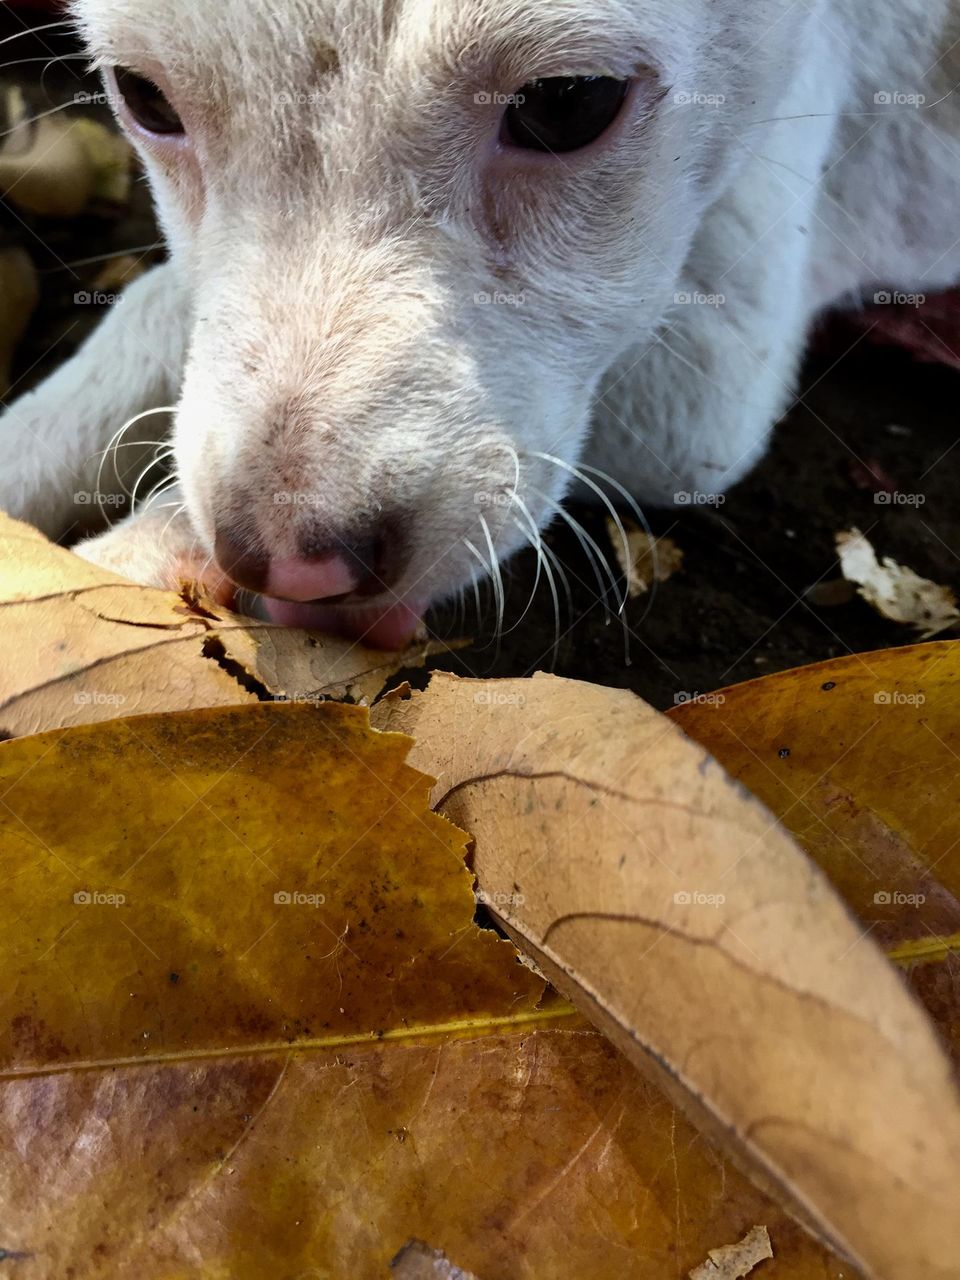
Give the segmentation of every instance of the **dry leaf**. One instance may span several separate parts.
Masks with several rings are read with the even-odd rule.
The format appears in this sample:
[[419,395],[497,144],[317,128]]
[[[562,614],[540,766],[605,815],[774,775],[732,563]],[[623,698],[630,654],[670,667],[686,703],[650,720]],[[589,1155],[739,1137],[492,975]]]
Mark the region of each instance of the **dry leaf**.
[[406,765],[407,740],[370,732],[363,709],[327,704],[318,709],[261,705],[127,720],[42,735],[0,745],[0,962],[5,979],[4,1021],[0,1030],[0,1240],[19,1280],[228,1276],[233,1280],[322,1276],[383,1280],[403,1243],[420,1238],[483,1280],[659,1280],[692,1267],[716,1241],[765,1220],[786,1263],[784,1280],[824,1280],[830,1259],[708,1147],[623,1058],[520,964],[511,945],[473,923],[474,900],[461,833],[426,809],[429,781]]
[[633,598],[647,593],[654,581],[664,583],[683,567],[684,552],[668,537],[655,538],[628,520],[622,521],[626,537],[626,547],[618,525],[613,519],[608,517],[607,528],[618,564],[627,581],[629,595]]
[[756,1225],[739,1243],[711,1250],[707,1261],[689,1273],[689,1280],[743,1280],[763,1261],[774,1257],[766,1227]]
[[956,597],[951,590],[926,580],[886,556],[880,564],[872,545],[858,529],[836,535],[836,543],[844,576],[859,587],[859,594],[885,618],[915,627],[926,640],[960,623]]
[[0,666],[0,731],[8,737],[149,712],[257,702],[264,698],[312,699],[349,696],[356,700],[373,700],[396,669],[421,664],[430,649],[425,645],[404,654],[384,654],[341,639],[277,627],[236,616],[210,600],[139,587],[48,542],[35,528],[0,514],[0,627],[5,653],[17,655]]
[[955,1277],[960,1235],[954,1188],[960,1184],[960,1106],[952,1072],[931,1027],[890,966],[812,865],[759,805],[741,792],[708,757],[630,694],[545,677],[489,684],[435,676],[426,692],[409,700],[389,699],[376,708],[377,723],[416,735],[413,763],[439,777],[433,801],[476,838],[475,870],[488,902],[510,935],[636,1064],[648,1068],[663,1088],[819,1234],[871,1276],[907,1280]]

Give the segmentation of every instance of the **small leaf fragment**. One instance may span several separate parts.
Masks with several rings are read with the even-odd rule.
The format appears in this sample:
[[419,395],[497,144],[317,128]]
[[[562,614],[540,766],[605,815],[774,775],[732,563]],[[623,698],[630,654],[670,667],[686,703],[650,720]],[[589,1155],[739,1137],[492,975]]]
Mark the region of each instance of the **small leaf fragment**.
[[744,1280],[761,1262],[774,1257],[766,1226],[755,1226],[742,1240],[735,1244],[711,1250],[706,1261],[689,1273],[689,1280]]
[[628,520],[622,521],[627,545],[618,525],[613,519],[608,517],[607,528],[617,562],[626,579],[630,597],[635,598],[647,593],[654,582],[664,583],[683,567],[684,552],[668,537],[657,538]]
[[923,578],[887,556],[880,562],[870,542],[857,528],[836,535],[836,543],[844,576],[859,587],[859,594],[882,616],[892,621],[914,627],[924,639],[928,639],[960,623],[960,611],[953,591]]

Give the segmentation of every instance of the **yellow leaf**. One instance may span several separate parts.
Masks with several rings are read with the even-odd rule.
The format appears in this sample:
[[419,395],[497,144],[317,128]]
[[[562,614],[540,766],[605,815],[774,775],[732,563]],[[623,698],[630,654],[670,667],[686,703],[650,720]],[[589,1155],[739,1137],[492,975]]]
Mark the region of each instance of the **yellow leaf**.
[[399,655],[387,655],[341,639],[277,627],[236,616],[213,601],[187,590],[180,594],[137,586],[52,544],[31,526],[0,515],[0,624],[5,652],[17,656],[0,667],[0,729],[7,737],[149,712],[252,703],[271,697],[299,699],[349,696],[359,701],[373,700],[394,670],[421,663],[430,650],[426,645]]
[[0,1061],[0,1242],[26,1280],[212,1277],[225,1280],[320,1276],[383,1280],[395,1255],[414,1237],[483,1280],[661,1280],[695,1266],[717,1242],[766,1221],[788,1280],[821,1280],[841,1274],[812,1242],[713,1152],[601,1036],[548,993],[506,942],[476,925],[463,834],[426,809],[430,780],[406,765],[407,739],[371,732],[362,709],[326,704],[318,708],[262,706],[133,719],[25,739],[0,746],[0,961],[6,982]]

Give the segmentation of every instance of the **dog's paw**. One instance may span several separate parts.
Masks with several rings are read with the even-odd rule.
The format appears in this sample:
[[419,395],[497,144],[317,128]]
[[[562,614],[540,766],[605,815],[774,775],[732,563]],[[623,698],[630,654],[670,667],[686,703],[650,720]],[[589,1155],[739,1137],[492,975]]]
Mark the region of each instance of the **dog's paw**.
[[79,543],[73,549],[76,554],[88,562],[117,574],[138,584],[173,591],[180,591],[185,583],[199,583],[207,593],[225,606],[233,603],[234,587],[219,571],[190,527],[181,521],[171,525],[168,520],[145,516],[130,519],[102,534]]

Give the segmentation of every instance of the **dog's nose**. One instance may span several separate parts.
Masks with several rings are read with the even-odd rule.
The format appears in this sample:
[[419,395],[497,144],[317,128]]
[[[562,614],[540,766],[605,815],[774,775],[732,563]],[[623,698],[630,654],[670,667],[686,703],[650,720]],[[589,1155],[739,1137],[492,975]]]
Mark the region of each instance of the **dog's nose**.
[[273,558],[263,552],[249,549],[227,530],[218,533],[214,549],[218,565],[236,585],[275,598],[301,603],[339,599],[347,596],[374,597],[390,589],[402,573],[401,542],[385,528],[370,536],[327,539],[321,547],[313,540],[306,542],[300,556]]
[[331,554],[318,558],[305,559],[293,558],[271,561],[263,592],[269,596],[296,602],[311,602],[341,597],[358,591],[362,572],[352,566],[343,555]]
[[269,572],[269,559],[265,553],[258,548],[251,547],[248,540],[242,540],[227,530],[218,530],[215,539],[215,559],[219,568],[236,586],[258,593],[263,590]]

